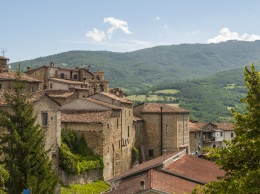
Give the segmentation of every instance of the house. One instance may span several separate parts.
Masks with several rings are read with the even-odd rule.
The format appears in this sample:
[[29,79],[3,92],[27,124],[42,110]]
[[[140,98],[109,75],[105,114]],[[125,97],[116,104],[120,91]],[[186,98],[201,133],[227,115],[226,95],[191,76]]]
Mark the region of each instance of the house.
[[233,125],[232,123],[213,123],[205,122],[191,121],[189,125],[191,127],[189,128],[190,134],[190,145],[191,149],[190,152],[192,153],[200,151],[202,147],[213,147],[211,148],[218,147],[224,147],[225,145],[224,140],[230,141],[234,136],[234,132]]
[[[33,106],[35,115],[36,115],[36,124],[38,124],[41,126],[45,133],[45,151],[50,150],[49,154],[49,158],[53,161],[53,166],[56,170],[58,167],[58,148],[61,144],[61,135],[60,108],[60,104],[55,101],[51,98],[44,92],[37,92],[32,95],[32,96],[30,100]],[[0,104],[0,109],[3,110],[10,112],[12,111],[10,106],[7,105],[5,101],[2,98]]]
[[132,126],[133,118],[130,125],[126,119],[129,115],[129,111],[125,111],[124,106],[119,106],[115,99],[113,104],[95,99],[95,95],[91,98],[80,98],[63,105],[61,108],[62,114],[61,118],[62,128],[70,129],[74,131],[79,135],[83,135],[89,148],[95,153],[103,157],[104,164],[103,177],[106,180],[125,171],[130,169],[131,165],[133,140]]
[[[9,66],[7,63],[9,59],[4,57],[1,57],[0,55],[0,91],[2,92],[7,91],[5,92],[10,92],[13,90],[12,87],[13,83],[16,81],[18,76],[16,71],[11,71],[9,70]],[[41,81],[38,80],[28,76],[26,74],[22,73],[20,75],[20,79],[24,84],[25,85],[24,92],[29,93],[31,93],[39,90],[39,88]]]
[[55,66],[52,61],[49,66],[43,66],[33,69],[31,67],[27,67],[27,71],[25,73],[29,76],[36,79],[41,80],[42,84],[40,85],[40,89],[43,90],[49,89],[54,90],[68,90],[73,89],[79,92],[80,96],[87,96],[87,95],[99,92],[108,92],[108,81],[104,79],[104,72],[100,71],[93,72],[95,73],[90,72],[90,66],[88,69],[76,67],[74,68],[64,68]]
[[144,136],[143,142],[140,146],[139,150],[143,150],[144,156],[143,156],[145,160],[149,160],[157,157],[167,153],[170,153],[181,150],[187,150],[187,154],[189,151],[189,111],[176,107],[164,104],[152,103],[143,103],[138,105],[134,106],[134,115],[142,119],[144,123]]
[[186,154],[185,150],[168,154],[153,159],[136,166],[128,171],[122,174],[107,181],[110,183],[110,189],[109,194],[134,193],[143,193],[156,194],[160,193],[164,194],[177,193],[191,193],[194,188],[199,185],[203,185],[209,182],[217,180],[217,177],[224,176],[225,172],[219,169],[217,165],[210,161],[205,160],[197,157]]

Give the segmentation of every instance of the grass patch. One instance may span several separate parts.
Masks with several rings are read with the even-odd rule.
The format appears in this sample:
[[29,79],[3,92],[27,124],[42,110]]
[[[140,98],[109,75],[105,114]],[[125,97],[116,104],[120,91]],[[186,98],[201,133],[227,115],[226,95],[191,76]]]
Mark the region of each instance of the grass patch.
[[73,184],[68,187],[62,187],[61,190],[61,194],[98,194],[108,189],[109,189],[110,186],[103,181],[100,180],[89,184],[81,185],[77,184]]
[[166,94],[175,94],[179,92],[179,90],[171,89],[166,89],[164,90],[159,90],[153,93],[155,93],[155,94],[159,93]]

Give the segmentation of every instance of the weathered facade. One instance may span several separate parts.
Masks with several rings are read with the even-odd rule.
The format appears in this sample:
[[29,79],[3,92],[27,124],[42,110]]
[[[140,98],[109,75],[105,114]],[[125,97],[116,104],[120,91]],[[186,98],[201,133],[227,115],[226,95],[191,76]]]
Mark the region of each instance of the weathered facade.
[[134,115],[140,117],[144,122],[144,140],[141,146],[140,150],[144,150],[144,156],[145,160],[149,160],[156,157],[160,156],[164,154],[171,153],[176,151],[186,149],[189,153],[189,112],[186,110],[164,104],[148,103],[144,103],[134,107]]
[[95,93],[104,92],[108,92],[108,81],[104,79],[104,72],[98,71],[94,73],[90,72],[90,67],[89,69],[79,68],[78,67],[74,68],[64,68],[56,67],[52,61],[49,66],[43,66],[33,69],[28,67],[25,73],[29,76],[36,79],[41,80],[40,90],[44,90],[48,89],[53,90],[68,90],[72,89],[77,90],[82,96],[86,96]]

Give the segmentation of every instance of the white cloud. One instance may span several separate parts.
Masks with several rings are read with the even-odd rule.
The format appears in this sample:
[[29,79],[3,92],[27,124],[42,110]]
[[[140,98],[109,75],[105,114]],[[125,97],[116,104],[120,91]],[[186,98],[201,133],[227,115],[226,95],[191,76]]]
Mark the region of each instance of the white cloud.
[[106,39],[106,37],[105,33],[101,30],[99,30],[95,28],[94,27],[92,31],[88,31],[86,34],[86,36],[97,42],[100,42]]
[[117,19],[113,17],[106,17],[108,18],[104,18],[104,23],[110,23],[112,25],[107,31],[108,35],[109,33],[109,37],[110,39],[113,33],[116,29],[120,29],[126,34],[133,34],[128,28],[128,23],[125,21]]
[[244,35],[238,36],[240,35],[236,32],[231,32],[228,28],[224,28],[220,30],[218,35],[215,37],[207,40],[208,43],[217,43],[229,40],[236,40],[251,41],[260,40],[260,36],[258,35],[252,34],[250,35],[246,33],[242,34]]
[[157,16],[155,19],[158,21],[159,19],[160,21],[160,17]]

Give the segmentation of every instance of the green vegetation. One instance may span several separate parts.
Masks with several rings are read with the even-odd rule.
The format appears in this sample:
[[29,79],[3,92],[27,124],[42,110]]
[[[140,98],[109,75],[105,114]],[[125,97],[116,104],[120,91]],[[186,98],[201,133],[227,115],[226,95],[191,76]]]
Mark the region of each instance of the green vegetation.
[[87,147],[84,137],[79,138],[77,137],[75,132],[71,130],[66,129],[62,129],[62,143],[59,150],[59,166],[65,171],[71,174],[79,174],[85,172],[89,170],[98,169],[102,169],[103,167],[103,161],[101,157],[93,154],[91,150]]
[[133,162],[139,159],[139,155],[140,155],[138,150],[133,144],[132,149],[132,162]]
[[249,193],[260,193],[260,122],[260,74],[252,64],[250,71],[246,66],[244,71],[245,75],[245,79],[248,90],[247,96],[241,100],[246,106],[246,113],[241,113],[233,109],[232,112],[235,121],[234,126],[236,136],[229,142],[226,142],[227,146],[222,149],[209,149],[209,158],[214,158],[216,163],[224,170],[226,171],[226,175],[218,181],[206,184],[202,190],[198,189],[193,192],[204,193],[242,193],[240,194]]
[[61,190],[61,194],[98,194],[109,189],[111,187],[103,181],[99,180],[99,181],[88,184],[83,185],[79,185],[75,184],[76,185],[71,185],[68,187],[62,187]]
[[[119,53],[104,51],[71,51],[21,62],[24,69],[28,66],[37,67],[44,65],[48,65],[50,61],[54,62],[56,66],[69,67],[83,67],[87,68],[90,63],[92,71],[99,70],[104,71],[105,77],[109,82],[109,87],[115,87],[126,88],[125,92],[129,95],[136,94],[145,90],[150,92],[150,88],[156,85],[165,85],[177,82],[205,77],[220,72],[232,69],[241,68],[245,65],[251,62],[259,62],[260,41],[249,42],[243,41],[229,41],[216,44],[186,44],[166,46],[159,46],[126,53]],[[12,68],[16,67],[19,63],[11,63]]]
[[33,111],[33,106],[30,100],[30,96],[23,94],[24,85],[20,80],[20,71],[17,74],[17,82],[12,85],[14,93],[4,93],[5,100],[12,110],[12,114],[6,111],[0,111],[0,126],[7,129],[8,133],[1,134],[1,145],[3,146],[4,162],[10,175],[5,184],[8,190],[7,193],[11,194],[20,193],[24,190],[22,189],[31,188],[35,193],[40,194],[53,193],[55,187],[58,182],[58,179],[53,170],[48,154],[44,149],[45,137],[45,133],[39,124],[35,124],[37,118]]

